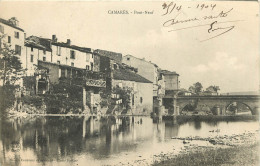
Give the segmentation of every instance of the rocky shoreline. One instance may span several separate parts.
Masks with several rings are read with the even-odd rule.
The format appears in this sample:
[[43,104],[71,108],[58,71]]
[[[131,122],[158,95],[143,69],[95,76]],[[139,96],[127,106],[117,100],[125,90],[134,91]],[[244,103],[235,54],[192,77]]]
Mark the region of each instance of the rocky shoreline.
[[[225,157],[226,153],[234,152],[239,153],[243,152],[243,149],[251,149],[253,150],[258,149],[259,139],[259,129],[254,131],[246,131],[241,134],[234,134],[229,136],[227,135],[221,135],[203,138],[198,136],[192,137],[173,137],[172,140],[177,140],[182,141],[183,145],[182,149],[175,148],[173,145],[173,150],[170,152],[163,152],[154,155],[149,158],[143,158],[139,155],[140,159],[125,163],[121,162],[115,165],[140,166],[159,165],[157,166],[165,165],[194,165],[194,163],[187,164],[187,160],[191,160],[195,155],[197,158],[195,162],[199,162],[199,165],[210,165],[209,162],[212,162],[211,165],[218,165],[218,163],[224,164],[230,162]],[[197,145],[197,141],[210,143],[212,145]],[[216,155],[219,161],[210,161],[213,160],[211,155]],[[206,164],[203,164],[204,160],[207,160]],[[175,160],[178,160],[178,164],[175,163]],[[244,162],[250,162],[249,159]],[[253,160],[258,163],[258,161]]]
[[[173,137],[172,139],[182,140],[184,145],[185,143],[186,145],[178,154],[174,153],[175,152],[164,154],[163,153],[156,157],[154,161],[153,165],[165,165],[165,162],[172,160],[176,158],[181,158],[185,156],[185,155],[194,154],[202,154],[207,153],[210,151],[217,153],[218,150],[224,151],[228,151],[233,148],[239,149],[240,150],[247,147],[254,146],[258,146],[259,142],[259,130],[257,130],[253,132],[246,132],[242,134],[234,134],[230,136],[226,135],[221,136],[209,137],[205,138],[199,137]],[[215,146],[199,146],[191,143],[194,141],[206,141],[210,143]],[[204,156],[200,156],[202,157],[201,160]]]

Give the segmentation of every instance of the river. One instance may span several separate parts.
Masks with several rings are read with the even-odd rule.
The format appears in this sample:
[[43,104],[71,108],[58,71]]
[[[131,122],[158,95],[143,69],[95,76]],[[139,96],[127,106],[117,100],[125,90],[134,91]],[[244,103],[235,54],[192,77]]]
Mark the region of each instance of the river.
[[[177,154],[186,146],[183,140],[171,139],[174,137],[199,137],[203,138],[239,134],[259,130],[259,125],[258,121],[215,121],[211,122],[199,121],[193,121],[177,124],[170,120],[159,122],[154,121],[149,117],[136,116],[118,117],[66,116],[28,116],[1,120],[0,133],[0,157],[1,165],[35,165],[71,165],[125,165],[147,165],[151,164],[157,156],[163,153],[173,152]],[[194,141],[191,143],[201,146],[216,146],[207,141]]]

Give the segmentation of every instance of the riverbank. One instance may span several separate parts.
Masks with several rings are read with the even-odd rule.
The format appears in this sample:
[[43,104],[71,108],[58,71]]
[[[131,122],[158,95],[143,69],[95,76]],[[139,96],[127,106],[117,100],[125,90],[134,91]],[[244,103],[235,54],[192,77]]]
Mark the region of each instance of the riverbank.
[[231,165],[245,165],[249,166],[250,165],[255,166],[259,164],[259,158],[258,154],[259,150],[259,143],[254,143],[256,144],[248,145],[242,145],[234,147],[225,148],[209,149],[203,149],[186,154],[181,154],[171,159],[167,160],[163,160],[158,163],[154,163],[153,166],[199,166],[220,165],[226,166]]
[[[224,166],[231,165],[250,165],[255,166],[259,164],[259,130],[252,132],[245,132],[242,134],[233,134],[230,136],[225,135],[208,138],[194,137],[174,137],[171,139],[182,140],[184,145],[186,144],[185,148],[179,153],[177,155],[173,153],[162,154],[157,157],[153,164],[155,166],[187,166],[185,165],[193,166],[224,165]],[[194,146],[191,141],[205,141],[210,143],[215,146]],[[218,132],[216,131],[208,131],[211,132]]]

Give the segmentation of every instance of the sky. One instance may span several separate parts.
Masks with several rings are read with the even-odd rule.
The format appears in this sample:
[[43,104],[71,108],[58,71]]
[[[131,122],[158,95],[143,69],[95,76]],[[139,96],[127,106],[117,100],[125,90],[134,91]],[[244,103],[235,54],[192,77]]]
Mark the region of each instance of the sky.
[[[178,12],[175,7],[172,13],[162,16],[167,10],[162,8],[163,2],[88,2],[81,1],[77,2],[46,2],[48,1],[37,2],[33,1],[29,2],[14,2],[0,1],[0,17],[6,19],[16,17],[19,21],[19,26],[26,31],[26,36],[34,35],[49,38],[55,33],[59,41],[66,42],[67,39],[71,39],[72,44],[97,49],[102,49],[122,53],[123,55],[130,54],[139,58],[143,58],[157,64],[160,68],[175,71],[180,74],[180,82],[181,88],[187,88],[197,82],[201,82],[205,90],[210,85],[219,86],[222,92],[259,91],[259,79],[259,6],[257,2],[216,2],[212,1],[204,3],[202,2],[176,2],[176,6],[182,6]],[[214,24],[215,28],[223,28],[235,26],[233,29],[215,38],[201,42],[203,40],[226,31],[222,29],[209,33],[210,25],[214,21],[222,22],[233,21],[228,23]],[[169,27],[163,27],[164,22],[171,19],[186,20],[196,17],[201,21],[189,21],[172,25]],[[212,15],[217,16],[221,11],[225,12],[230,11],[225,18],[217,18],[213,20],[201,20],[204,16],[208,16]],[[169,32],[171,30],[205,24],[209,25]],[[127,10],[130,14],[108,14],[119,10]],[[153,14],[134,14],[135,11],[148,11]],[[195,8],[204,4],[209,8]],[[212,8],[216,3],[216,7]]]

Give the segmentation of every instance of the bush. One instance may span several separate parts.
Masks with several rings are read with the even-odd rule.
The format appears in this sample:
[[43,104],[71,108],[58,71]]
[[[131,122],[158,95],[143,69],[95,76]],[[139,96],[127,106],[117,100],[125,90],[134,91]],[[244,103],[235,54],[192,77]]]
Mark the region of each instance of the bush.
[[82,109],[83,104],[82,101],[82,87],[74,85],[72,85],[62,82],[63,83],[56,84],[52,86],[52,90],[51,94],[46,94],[45,97],[44,101],[45,101],[47,108],[47,113],[51,113],[55,114],[58,113],[69,113],[72,109],[73,113],[79,113],[78,109],[79,110]]
[[13,106],[15,99],[15,90],[17,87],[18,86],[10,85],[5,85],[4,87],[0,87],[0,110],[3,111]]
[[[117,104],[115,103],[115,99],[112,98],[111,94],[118,94],[120,96],[119,99],[122,99],[122,103],[117,105],[119,106],[119,107],[128,109],[132,106],[130,106],[131,101],[131,97],[132,89],[127,87],[121,88],[119,86],[112,88],[112,91],[105,89],[100,93],[101,98],[101,102],[100,104],[103,109],[103,107],[107,107],[109,108],[108,111],[109,115],[115,109]],[[120,110],[122,110],[121,108]]]
[[25,104],[32,105],[36,107],[37,108],[41,107],[43,104],[43,98],[39,96],[25,96],[21,98],[21,101]]

